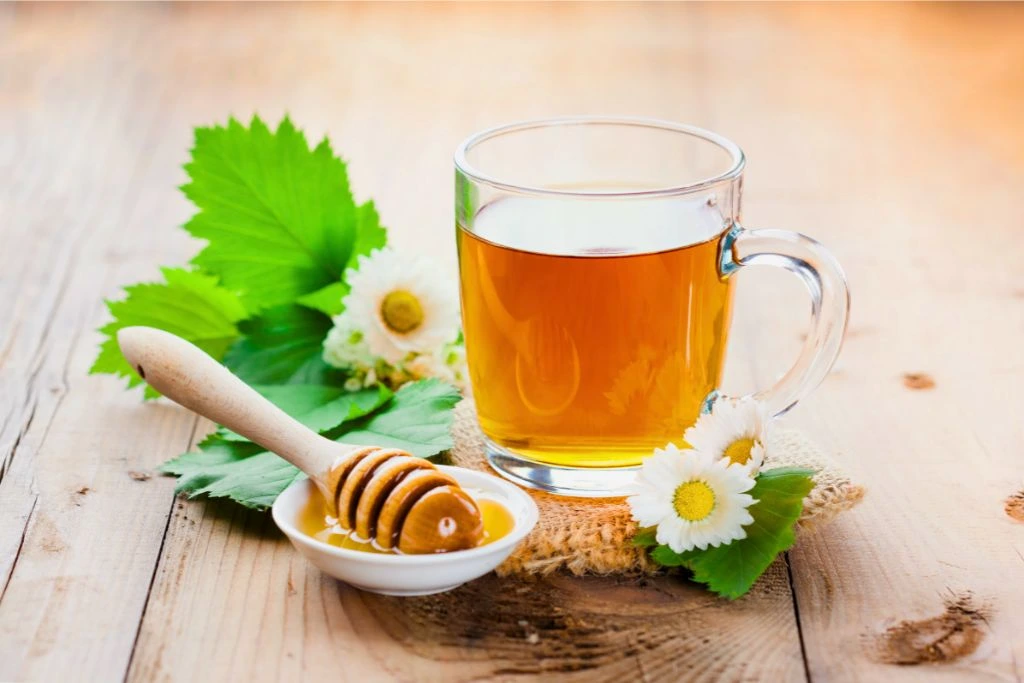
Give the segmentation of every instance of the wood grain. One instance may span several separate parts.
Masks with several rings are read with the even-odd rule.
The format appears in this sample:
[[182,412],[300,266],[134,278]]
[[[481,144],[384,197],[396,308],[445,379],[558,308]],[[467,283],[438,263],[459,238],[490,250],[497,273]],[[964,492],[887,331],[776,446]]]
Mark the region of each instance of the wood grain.
[[[75,680],[471,680],[490,679],[803,680],[1020,679],[1024,673],[1024,526],[1006,514],[1006,500],[1022,489],[1024,262],[1024,133],[1024,13],[1019,5],[7,5],[0,7],[0,384],[0,680]],[[463,136],[487,125],[527,117],[587,112],[643,114],[696,123],[735,138],[749,156],[744,220],[752,226],[800,229],[830,245],[847,269],[854,296],[851,333],[837,369],[791,419],[840,454],[869,491],[864,505],[820,536],[805,539],[743,601],[722,602],[670,577],[638,585],[625,580],[556,578],[525,584],[486,578],[446,596],[401,600],[361,594],[319,574],[293,552],[266,517],[221,504],[174,500],[169,479],[136,480],[210,427],[172,405],[140,403],[110,378],[86,377],[105,314],[100,301],[124,284],[157,276],[157,264],[185,263],[197,245],[177,229],[191,211],[177,190],[193,127],[256,111],[273,120],[287,110],[315,138],[327,132],[348,161],[357,198],[373,197],[395,243],[429,253],[453,267],[451,152]],[[737,393],[767,382],[795,356],[807,314],[800,285],[778,274],[742,273],[726,390]],[[906,373],[928,374],[934,387],[916,391],[903,384]]]
[[[550,620],[552,602],[566,604],[569,599],[561,588],[518,591],[489,631],[484,612],[463,613],[456,622],[448,619],[460,606],[482,604],[477,595],[463,592],[430,601],[381,601],[324,579],[279,542],[272,554],[261,540],[260,565],[254,570],[249,560],[238,565],[238,554],[247,557],[257,549],[228,544],[258,521],[233,514],[208,520],[203,513],[175,511],[129,676],[134,680],[236,675],[257,680],[294,677],[345,676],[349,681],[388,676],[401,680],[472,680],[491,676],[533,675],[578,671],[578,676],[608,678],[650,676],[653,680],[671,679],[692,668],[709,676],[782,678],[784,680],[803,678],[803,665],[789,584],[783,565],[776,567],[764,590],[741,605],[720,604],[698,590],[685,588],[692,600],[699,598],[700,609],[679,609],[672,619],[655,626],[645,623],[644,611],[632,611],[630,604],[650,605],[652,594],[679,592],[678,579],[660,579],[649,587],[618,586],[614,609],[598,598],[589,608],[582,597],[602,592],[603,581],[585,581],[570,593],[576,604],[561,611],[590,619],[588,640],[579,629],[552,627],[542,641],[530,642],[531,625]],[[409,163],[422,163],[425,160],[437,168],[422,168],[406,180],[391,178],[373,193],[392,229],[392,240],[403,245],[423,245],[442,259],[452,259],[453,248],[427,240],[430,235],[450,234],[450,153],[462,135],[489,122],[414,121],[401,104],[393,114],[407,128],[393,135],[418,136],[421,125],[433,126],[432,140],[409,141],[409,148],[417,151]],[[384,44],[417,34],[422,57],[449,60],[439,53],[451,24],[471,23],[482,17],[478,7],[440,7],[429,13],[408,15],[385,9],[370,14],[345,13],[346,27],[354,33],[377,36]],[[493,48],[487,58],[457,79],[447,74],[438,84],[452,91],[452,101],[470,100],[476,83],[501,75],[501,64],[519,59],[524,48],[512,40],[496,55]],[[604,11],[597,27],[588,28],[588,14],[580,8],[521,8],[500,18],[484,15],[492,32],[500,31],[499,21],[511,21],[524,31],[532,19],[553,15],[561,25],[596,31],[622,13]],[[411,202],[444,204],[444,207],[392,224],[385,209],[391,192],[403,196],[412,191]],[[723,654],[736,648],[736,632],[749,633],[748,640],[766,637],[763,654],[732,661]],[[336,73],[338,88],[355,90],[358,101],[381,97],[375,83],[363,82],[355,74]],[[421,73],[394,73],[397,80],[387,97],[422,97]],[[281,602],[242,606],[245,594],[275,595],[286,576],[292,592]],[[558,83],[537,83],[548,90],[537,95],[549,101],[562,97]],[[590,72],[587,62],[567,66],[570,83]],[[201,559],[195,559],[193,539],[208,543]],[[507,644],[502,644],[510,624],[523,633]],[[202,515],[198,530],[178,517]],[[234,633],[231,647],[224,648],[217,634]],[[562,47],[552,41],[546,45],[555,61]],[[676,660],[683,651],[700,655],[682,663]],[[306,29],[301,39],[316,41],[320,34]],[[642,19],[644,27],[658,20],[658,13]],[[699,634],[689,632],[701,611]],[[332,15],[323,17],[328,26],[343,18]],[[432,149],[437,137],[447,140],[443,148]],[[625,68],[616,77],[621,81],[631,78]],[[266,652],[270,647],[275,665],[268,666]],[[620,643],[637,641],[617,652]],[[346,142],[337,146],[352,155]],[[291,625],[281,634],[281,620]],[[182,594],[205,596],[193,601]],[[370,166],[388,168],[384,160]],[[226,32],[246,27],[224,26]],[[430,196],[420,195],[425,184]]]
[[[537,581],[500,580],[491,575],[447,594],[405,600],[362,593],[323,576],[296,555],[264,516],[217,503],[201,506],[180,503],[171,525],[130,674],[132,680],[231,678],[261,681],[294,679],[460,681],[510,677],[543,680],[556,672],[581,680],[639,679],[672,681],[693,673],[712,677],[802,680],[803,671],[785,564],[777,563],[750,597],[736,603],[725,602],[671,577],[652,580],[556,577]],[[750,643],[750,654],[734,660],[729,654]]]
[[[3,257],[5,326],[3,343],[5,472],[0,485],[0,563],[5,581],[0,610],[0,678],[7,680],[104,679],[121,677],[128,665],[170,507],[171,484],[165,480],[133,481],[127,471],[151,469],[188,439],[196,419],[166,406],[141,407],[112,383],[98,383],[86,376],[97,338],[92,331],[103,315],[101,298],[119,282],[155,275],[154,258],[173,254],[173,235],[153,233],[141,248],[124,238],[134,229],[168,213],[168,207],[142,204],[147,188],[174,183],[174,161],[157,154],[139,154],[153,146],[155,114],[163,108],[148,85],[126,84],[127,72],[146,65],[116,52],[100,52],[92,59],[82,59],[82,33],[97,33],[103,17],[85,11],[71,21],[19,31],[18,24],[35,16],[35,8],[3,9],[12,40],[4,40],[5,107],[16,135],[2,155],[11,172],[4,174],[4,243]],[[108,80],[123,84],[120,90],[98,91],[94,84]]]
[[[1024,91],[1024,46],[1010,37],[1023,18],[1019,8],[986,8],[983,13],[948,5],[934,11],[906,6],[886,14],[885,28],[869,9],[845,13],[843,32],[829,31],[809,7],[797,14],[820,31],[804,35],[775,74],[763,73],[759,88],[785,90],[793,80],[817,85],[790,102],[794,116],[809,117],[801,133],[828,146],[794,151],[792,140],[761,137],[747,185],[747,224],[807,229],[834,249],[850,275],[854,302],[850,335],[837,368],[810,401],[791,417],[842,455],[869,492],[862,506],[822,535],[803,539],[790,555],[810,678],[817,680],[1020,680],[1024,649],[1024,537],[1004,514],[1004,501],[1024,476],[1020,457],[1024,304],[1014,293],[1023,285],[1020,185],[1024,179],[1019,132],[1010,131],[1021,114],[1021,99],[998,94]],[[747,346],[771,361],[759,368],[760,380],[768,381],[794,353],[803,321],[778,324],[780,292],[799,291],[794,283],[749,292]],[[773,36],[765,31],[736,46],[737,60],[747,64],[768,48]],[[756,159],[780,160],[788,153],[791,160],[765,184],[755,173]],[[786,190],[791,174],[815,168],[824,172]],[[738,14],[722,11],[708,28],[725,31]],[[825,73],[844,73],[846,78],[828,82]],[[931,378],[910,383],[907,374]],[[720,81],[731,73],[713,71]],[[855,89],[848,79],[860,73]]]

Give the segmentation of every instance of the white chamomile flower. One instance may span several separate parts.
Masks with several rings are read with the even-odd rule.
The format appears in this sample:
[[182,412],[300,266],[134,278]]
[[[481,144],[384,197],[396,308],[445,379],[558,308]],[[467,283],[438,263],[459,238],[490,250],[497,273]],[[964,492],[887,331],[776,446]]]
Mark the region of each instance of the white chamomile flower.
[[461,344],[453,343],[447,345],[437,353],[425,354],[420,354],[404,364],[404,368],[416,379],[434,377],[455,385],[461,389],[465,389],[468,375],[465,356],[465,347]]
[[764,403],[749,398],[736,400],[720,400],[715,402],[710,413],[703,414],[693,426],[686,430],[683,438],[691,448],[707,453],[716,458],[725,458],[729,461],[744,466],[756,475],[764,462],[766,446],[772,424],[772,420]]
[[680,450],[670,443],[665,449],[656,449],[653,455],[645,459],[635,485],[636,493],[627,499],[634,519],[643,527],[656,527],[656,541],[679,553],[698,548],[716,547],[746,537],[745,526],[754,521],[747,508],[756,502],[747,492],[756,484],[748,468],[693,450]]
[[444,271],[428,260],[404,255],[385,247],[359,259],[358,270],[349,270],[345,278],[351,290],[344,300],[346,312],[355,328],[362,332],[369,352],[396,366],[411,353],[435,353],[457,336],[459,325],[459,305],[454,284]]
[[469,377],[468,366],[465,347],[463,343],[455,343],[445,347],[445,362],[452,370],[455,385],[465,391],[469,389]]
[[446,382],[454,384],[456,381],[455,372],[443,360],[434,354],[420,354],[404,365],[404,367],[415,379],[436,378]]
[[352,320],[345,312],[333,318],[334,325],[323,342],[323,350],[322,355],[325,362],[334,367],[349,369],[361,369],[373,366],[376,360],[366,344],[363,333],[352,324]]
[[453,380],[453,374],[450,368],[435,354],[420,354],[404,364],[404,368],[416,379],[421,379],[431,377],[440,379],[449,382]]

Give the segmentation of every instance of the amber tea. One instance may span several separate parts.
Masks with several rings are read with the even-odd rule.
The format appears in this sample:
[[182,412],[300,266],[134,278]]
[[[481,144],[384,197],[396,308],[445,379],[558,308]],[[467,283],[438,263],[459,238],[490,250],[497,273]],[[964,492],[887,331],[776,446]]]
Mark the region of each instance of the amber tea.
[[458,229],[464,324],[470,373],[481,427],[490,441],[540,462],[578,467],[634,466],[654,448],[679,440],[684,429],[695,421],[707,397],[720,383],[730,316],[731,286],[719,273],[719,237],[724,228],[721,215],[712,205],[678,200],[658,200],[623,203],[580,202],[572,200],[517,200],[499,200],[478,212],[472,230]]
[[731,312],[732,274],[749,266],[771,266],[792,272],[806,285],[811,301],[811,319],[804,345],[793,366],[772,385],[750,394],[771,416],[784,413],[813,390],[830,371],[841,346],[850,304],[842,268],[823,246],[801,234],[783,230],[751,230],[740,224],[744,155],[737,145],[717,134],[690,125],[635,117],[580,116],[510,123],[469,136],[455,151],[455,199],[465,340],[471,381],[488,462],[496,473],[520,484],[561,495],[596,497],[627,495],[635,480],[636,466],[656,447],[681,441],[685,429],[714,401],[733,400],[719,388]]

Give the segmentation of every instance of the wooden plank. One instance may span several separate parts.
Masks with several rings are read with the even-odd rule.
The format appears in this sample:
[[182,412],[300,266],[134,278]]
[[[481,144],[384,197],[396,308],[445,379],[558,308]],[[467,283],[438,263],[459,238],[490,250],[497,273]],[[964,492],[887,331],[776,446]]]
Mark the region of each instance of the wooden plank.
[[[684,676],[802,680],[804,671],[786,568],[780,563],[751,598],[731,605],[671,578],[641,585],[606,579],[572,580],[561,578],[526,584],[486,579],[446,596],[398,601],[362,594],[321,575],[292,553],[267,519],[220,504],[184,502],[175,508],[129,674],[131,680],[185,680],[201,677],[268,679],[339,677],[349,680],[458,680],[574,672],[584,680],[620,677],[672,680]],[[599,101],[583,97],[563,84],[607,82],[635,92],[631,108],[677,118],[675,107],[700,106],[705,95],[695,88],[649,89],[636,79],[637,68],[670,68],[681,83],[703,77],[671,50],[673,37],[690,30],[688,8],[403,6],[317,10],[315,22],[266,21],[240,12],[205,8],[174,17],[174,34],[184,37],[200,26],[230,44],[241,34],[258,46],[270,30],[279,49],[287,52],[301,41],[306,54],[319,56],[321,76],[344,95],[344,102],[325,100],[296,119],[316,130],[322,123],[349,161],[356,188],[373,195],[397,245],[422,250],[454,265],[451,235],[451,152],[464,134],[501,120],[591,108],[622,109],[612,88]],[[262,87],[302,106],[304,92],[290,81],[291,74],[271,71]],[[347,69],[345,65],[368,53],[380,59],[376,73]],[[228,58],[245,61],[246,53],[211,57],[205,66],[216,73]],[[481,84],[487,83],[497,100],[480,102]],[[634,52],[629,62],[617,64],[612,54]],[[523,81],[532,85],[530,93],[513,92]],[[537,34],[529,46],[515,37]],[[464,44],[453,51],[453,34]]]
[[[363,593],[322,575],[294,553],[266,516],[220,501],[209,503],[178,501],[129,676],[131,680],[245,679],[254,681],[328,677],[344,680],[464,681],[515,676],[537,681],[558,672],[574,680],[609,680],[620,677],[649,680],[677,680],[685,676],[795,680],[803,677],[785,565],[777,563],[749,598],[732,604],[672,577],[649,580],[618,578],[500,580],[492,575],[447,594],[417,598],[391,598]],[[750,644],[742,657],[727,654],[739,643]],[[791,642],[766,635],[787,634]]]
[[149,66],[131,51],[157,27],[128,19],[120,25],[135,32],[118,50],[95,49],[112,41],[110,15],[92,9],[5,7],[4,37],[0,39],[0,70],[4,75],[4,131],[3,162],[8,172],[0,196],[4,212],[4,247],[0,254],[5,321],[0,356],[4,386],[2,439],[4,470],[0,493],[0,678],[7,680],[108,680],[124,676],[170,509],[171,482],[139,476],[186,444],[195,419],[165,406],[139,406],[138,395],[125,395],[113,381],[86,377],[98,340],[93,330],[104,316],[101,296],[113,294],[117,283],[156,275],[155,260],[185,246],[187,241],[160,233],[140,242],[129,238],[148,223],[175,215],[167,204],[147,203],[152,187],[170,196],[176,175],[174,158],[187,136],[174,145],[171,158],[153,149],[162,131],[155,123],[164,106],[163,95],[133,76]]
[[[5,7],[0,13],[0,123],[18,134],[0,139],[0,169],[18,169],[0,189],[5,249],[0,250],[0,297],[15,310],[0,328],[0,461],[0,586],[0,679],[117,678],[126,672],[171,503],[169,480],[133,481],[126,470],[147,470],[185,446],[193,421],[173,406],[141,406],[107,379],[84,378],[103,313],[97,302],[120,284],[155,274],[155,263],[183,263],[194,247],[169,227],[188,215],[175,191],[191,125],[257,110],[274,119],[285,107],[313,133],[328,131],[350,163],[356,194],[374,196],[396,243],[451,258],[450,156],[463,133],[503,120],[580,111],[642,113],[703,123],[737,139],[750,156],[745,218],[753,224],[804,229],[830,244],[850,271],[855,293],[853,332],[839,369],[792,419],[850,458],[850,467],[870,488],[865,505],[823,537],[803,539],[790,556],[811,677],[867,680],[976,675],[1019,679],[1024,655],[1020,525],[1005,516],[1001,502],[1019,488],[1021,280],[1020,185],[1024,152],[1019,9],[1008,7],[557,6],[274,7],[170,6],[121,8]],[[131,665],[132,679],[336,676],[411,679],[534,676],[573,671],[578,678],[802,678],[803,669],[784,568],[778,565],[752,597],[731,605],[666,579],[641,587],[608,580],[552,580],[529,585],[484,580],[448,597],[400,601],[359,594],[319,575],[290,551],[265,519],[221,505],[176,506]],[[757,348],[755,366],[764,381],[794,353],[802,320],[798,285],[768,276],[748,300],[735,348]],[[964,654],[943,664],[895,665],[932,636],[933,652]],[[900,383],[906,371],[928,372],[937,382],[931,391],[910,391]]]
[[[417,598],[390,598],[363,593],[322,575],[294,552],[265,516],[222,503],[179,502],[173,518],[129,678],[133,680],[241,679],[259,681],[302,679],[460,681],[513,677],[540,681],[555,673],[570,674],[569,680],[609,680],[613,679],[678,680],[685,676],[794,680],[803,678],[786,569],[779,563],[751,596],[734,604],[715,599],[700,589],[671,578],[651,580],[556,577],[537,581],[500,580],[492,575],[447,594]],[[767,634],[786,634],[787,641]]]
[[[842,456],[869,492],[863,506],[819,536],[801,539],[791,557],[804,644],[812,680],[1019,680],[1024,674],[1024,542],[1021,525],[1004,515],[1004,500],[1021,486],[1021,344],[1024,322],[1020,187],[1024,176],[1022,104],[1024,50],[1019,40],[1024,18],[1018,7],[886,6],[827,12],[809,6],[789,10],[787,47],[759,77],[756,88],[777,98],[766,121],[789,134],[753,136],[746,213],[749,224],[804,229],[833,247],[849,273],[854,294],[850,335],[837,370],[792,418]],[[803,301],[797,284],[751,274],[760,285],[739,316],[749,315],[744,345],[758,350],[761,381],[768,381],[795,353],[806,309],[783,310],[779,302]],[[743,11],[725,8],[708,25],[716,35],[745,20],[748,39],[733,41],[732,60],[712,70],[717,83],[741,81],[782,39],[779,31],[762,30]],[[904,373],[924,373],[934,379],[934,389],[916,389],[904,383]]]

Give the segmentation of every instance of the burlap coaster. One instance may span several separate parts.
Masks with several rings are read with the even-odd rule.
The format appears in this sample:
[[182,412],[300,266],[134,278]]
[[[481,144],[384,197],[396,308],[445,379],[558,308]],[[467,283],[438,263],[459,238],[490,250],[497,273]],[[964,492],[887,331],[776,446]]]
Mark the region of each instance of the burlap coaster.
[[[537,526],[507,561],[498,568],[498,575],[521,574],[546,574],[562,568],[574,574],[655,573],[658,569],[641,549],[634,548],[629,541],[637,529],[624,498],[602,499],[565,498],[530,490],[530,494],[539,506],[540,516]],[[816,529],[857,504],[864,495],[864,488],[854,483],[800,431],[775,429],[768,449],[771,454],[771,466],[802,466],[817,470],[814,488],[805,500],[803,513],[796,528],[803,533]],[[478,426],[473,401],[467,398],[457,406],[452,430],[454,445],[451,455],[454,464],[473,469],[490,471],[485,459],[483,436]]]

